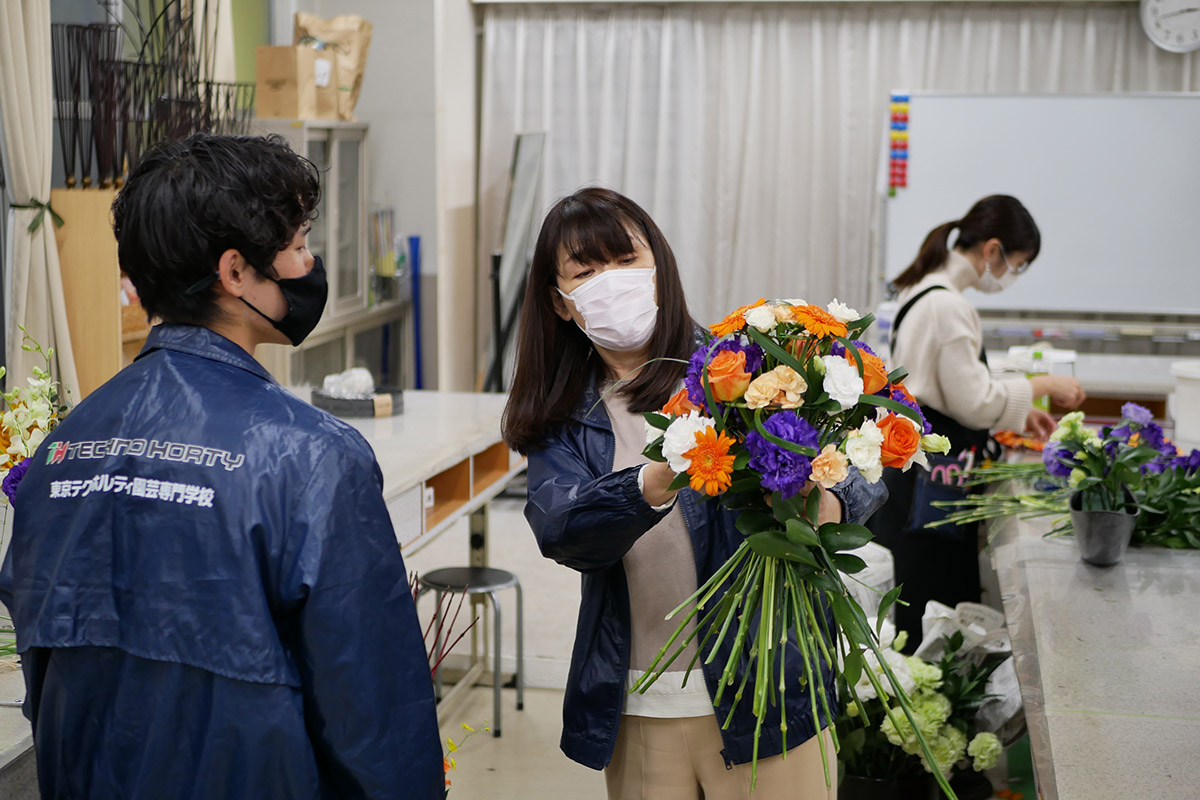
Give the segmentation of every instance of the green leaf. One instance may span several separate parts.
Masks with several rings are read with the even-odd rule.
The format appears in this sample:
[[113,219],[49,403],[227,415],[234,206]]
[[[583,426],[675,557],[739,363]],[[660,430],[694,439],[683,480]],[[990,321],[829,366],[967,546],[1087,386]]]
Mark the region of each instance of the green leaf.
[[819,518],[820,503],[822,492],[814,489],[808,495],[804,505],[804,518],[815,525]]
[[858,319],[847,323],[848,337],[853,338],[867,329],[875,322],[876,318],[873,314],[869,313]]
[[877,612],[876,631],[877,637],[881,630],[883,622],[887,617],[889,610],[895,603],[900,595],[902,586],[898,585],[884,595],[881,601]]
[[842,337],[835,337],[835,339],[845,347],[847,353],[850,353],[856,366],[859,376],[862,377],[864,373],[864,367],[861,355],[856,346],[852,344],[848,338]]
[[750,459],[750,453],[746,450],[741,450],[735,457],[733,467],[733,471],[738,471],[746,468]]
[[889,410],[907,417],[920,425],[922,420],[919,414],[909,407],[896,401],[875,395],[861,394],[858,402],[883,407]]
[[820,547],[822,543],[816,531],[804,520],[793,518],[787,520],[785,530],[786,537],[792,544],[808,546]]
[[680,490],[687,487],[690,481],[690,476],[686,473],[678,473],[669,485],[668,487],[668,491],[673,491]]
[[852,685],[856,684],[861,676],[863,667],[863,658],[862,651],[857,648],[852,648],[845,656],[843,660],[843,676],[846,682]]
[[771,338],[751,326],[747,326],[746,331],[752,340],[774,357],[781,363],[790,367],[803,375],[807,378],[807,371],[804,366]]
[[903,379],[907,377],[908,373],[907,369],[900,367],[887,374],[887,382],[894,384],[903,381]]
[[771,530],[775,527],[776,521],[772,514],[759,511],[746,511],[737,516],[735,526],[739,532],[748,537],[760,532]]
[[830,558],[839,571],[848,574],[853,574],[861,571],[867,568],[866,562],[861,558],[855,555],[846,553],[835,553]]
[[663,463],[667,460],[663,454],[662,450],[663,444],[663,438],[659,437],[642,451],[643,455],[652,461]]
[[646,421],[653,427],[660,430],[664,430],[670,425],[673,420],[665,415],[653,412],[645,412],[643,415]]
[[819,532],[821,544],[827,551],[838,552],[856,549],[873,540],[873,533],[863,525],[848,523],[826,523],[820,527]]
[[819,566],[817,562],[806,548],[793,545],[777,531],[767,531],[754,534],[747,538],[747,542],[754,551],[760,555],[770,557],[783,559],[807,565],[815,568]]
[[775,517],[780,523],[785,525],[789,520],[803,517],[805,513],[805,498],[798,494],[785,498],[777,491],[771,494],[772,503],[771,507]]

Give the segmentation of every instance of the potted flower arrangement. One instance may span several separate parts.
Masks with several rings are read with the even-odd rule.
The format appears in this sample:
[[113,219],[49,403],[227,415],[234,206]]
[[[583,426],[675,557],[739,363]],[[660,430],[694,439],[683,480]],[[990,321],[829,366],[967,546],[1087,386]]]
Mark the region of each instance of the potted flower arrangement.
[[1043,450],[1040,462],[985,465],[972,476],[973,483],[993,483],[1011,480],[1041,484],[1040,490],[976,495],[955,504],[957,508],[941,525],[1013,515],[1060,517],[1051,534],[1073,531],[1085,561],[1098,565],[1117,564],[1131,541],[1177,548],[1200,547],[1200,451],[1180,456],[1146,408],[1127,402],[1118,423],[1095,430],[1085,425],[1082,411],[1065,415]]
[[[955,769],[978,772],[994,767],[1003,747],[995,734],[977,729],[976,713],[986,698],[987,681],[996,663],[978,663],[964,652],[962,632],[946,637],[943,655],[936,664],[900,653],[907,640],[904,631],[894,638],[892,625],[885,621],[881,631],[882,655],[909,694],[914,712],[912,721],[896,713],[888,713],[896,704],[890,692],[876,693],[873,684],[862,677],[854,692],[858,700],[843,700],[836,724],[841,744],[838,764],[844,772],[839,785],[839,800],[931,800],[939,796],[934,775],[949,776]],[[918,744],[917,733],[921,732],[928,741],[934,757],[931,763]],[[863,654],[870,670],[881,669],[873,654]],[[839,692],[844,699],[852,696],[848,690]]]
[[[728,692],[738,704],[748,675],[755,674],[754,690],[746,696],[758,721],[752,764],[756,766],[758,737],[769,706],[781,704],[789,683],[778,678],[787,649],[798,651],[805,680],[790,689],[804,692],[815,719],[834,720],[835,712],[818,676],[835,669],[853,694],[861,679],[895,700],[885,711],[899,728],[906,719],[924,756],[936,761],[903,686],[881,653],[876,632],[842,579],[866,568],[866,563],[852,552],[873,538],[863,525],[817,522],[820,491],[802,492],[809,479],[829,489],[847,477],[851,465],[868,481],[879,481],[884,467],[905,469],[927,462],[925,452],[947,452],[948,440],[933,434],[903,382],[904,369],[892,370],[858,338],[874,319],[835,301],[824,307],[797,301],[760,301],[737,309],[709,329],[711,335],[691,356],[683,388],[659,413],[647,413],[647,458],[667,462],[678,475],[672,488],[688,487],[739,513],[736,525],[746,539],[726,563],[671,615],[688,611],[633,691],[644,691],[695,638],[698,654],[710,663],[720,655],[723,668],[716,690],[717,703]],[[899,587],[883,596],[878,609],[868,610],[882,619],[899,595]],[[950,797],[955,797],[943,775],[935,776]],[[869,653],[882,670],[865,669]],[[781,720],[780,733],[786,751],[787,729]],[[826,608],[836,630],[827,630]]]

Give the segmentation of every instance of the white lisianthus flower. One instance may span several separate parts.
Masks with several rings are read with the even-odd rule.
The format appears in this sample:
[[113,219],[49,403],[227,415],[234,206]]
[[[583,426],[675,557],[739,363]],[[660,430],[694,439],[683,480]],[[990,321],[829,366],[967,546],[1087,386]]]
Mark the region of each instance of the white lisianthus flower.
[[[885,692],[890,696],[895,690],[875,655],[872,651],[867,650],[863,652],[864,659],[863,670],[855,687],[855,691],[860,700],[865,701],[875,699],[878,695],[866,671],[872,671]],[[904,692],[909,695],[914,691],[915,683],[905,656],[891,649],[882,649],[884,660],[895,676]]]
[[1087,440],[1090,433],[1083,424],[1085,414],[1081,411],[1072,411],[1062,417],[1056,429],[1049,436],[1049,441],[1060,441],[1067,438],[1073,438],[1079,441]]
[[691,465],[691,458],[686,458],[683,454],[692,450],[696,445],[696,434],[701,433],[711,426],[715,426],[715,421],[711,418],[703,416],[697,411],[691,411],[685,416],[676,418],[667,429],[664,436],[663,454],[672,470],[677,473],[685,473]]
[[835,297],[828,305],[827,309],[830,314],[840,322],[845,323],[851,322],[861,318],[859,312],[838,301]]
[[825,367],[825,375],[823,381],[823,387],[826,393],[839,404],[842,410],[852,408],[858,401],[864,390],[863,378],[859,374],[856,366],[844,358],[837,356],[822,356],[821,360]]
[[853,431],[847,436],[845,451],[850,461],[869,482],[876,482],[882,477],[881,447],[884,437],[882,432],[872,420],[865,420],[858,430]]
[[929,434],[921,437],[920,442],[920,449],[927,452],[933,452],[943,454],[948,454],[950,447],[950,443],[947,437],[937,434]]
[[743,316],[747,324],[764,333],[767,333],[775,327],[778,321],[770,306],[762,305],[750,309],[744,312]]

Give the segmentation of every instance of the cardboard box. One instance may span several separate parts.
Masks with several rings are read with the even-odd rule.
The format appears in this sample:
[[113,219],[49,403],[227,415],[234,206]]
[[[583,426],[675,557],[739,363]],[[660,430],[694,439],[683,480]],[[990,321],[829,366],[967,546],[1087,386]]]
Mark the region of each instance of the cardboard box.
[[304,119],[338,119],[338,85],[336,61],[309,47],[289,46],[259,46],[256,51],[256,115],[265,118]]

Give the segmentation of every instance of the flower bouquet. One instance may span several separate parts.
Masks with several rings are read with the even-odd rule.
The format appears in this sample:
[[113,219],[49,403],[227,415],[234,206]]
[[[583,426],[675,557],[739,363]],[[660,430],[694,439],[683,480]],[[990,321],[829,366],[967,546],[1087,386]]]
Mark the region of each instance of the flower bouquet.
[[[897,707],[885,712],[896,702],[891,692],[879,693],[865,675],[869,671],[882,677],[881,664],[873,653],[864,653],[866,668],[853,693],[858,699],[843,702],[836,724],[841,744],[839,759],[847,774],[866,778],[900,780],[928,773],[945,775],[968,758],[977,773],[994,767],[1003,748],[995,733],[977,730],[976,712],[988,697],[985,687],[997,663],[977,663],[966,655],[961,631],[945,638],[945,651],[937,664],[899,653],[907,640],[904,631],[894,637],[892,626],[886,620],[879,635],[883,658],[908,694],[914,711],[911,719],[900,715]],[[920,731],[935,756],[932,761],[922,752],[917,736]],[[879,724],[862,724],[863,715],[879,720]]]
[[1079,492],[1081,511],[1118,511],[1127,509],[1126,488],[1141,511],[1132,533],[1136,542],[1175,548],[1200,548],[1200,450],[1180,456],[1147,409],[1133,403],[1124,404],[1120,422],[1096,430],[1085,426],[1082,411],[1065,415],[1043,450],[1041,461],[985,465],[974,472],[969,482],[976,485],[1013,481],[1024,491],[975,495],[951,505],[957,509],[938,524],[956,524],[1016,515],[1024,518],[1040,516],[1059,516],[1049,534],[1054,535],[1072,531],[1067,514],[1071,495]]
[[[881,655],[876,632],[842,580],[866,567],[852,552],[872,539],[864,525],[817,522],[821,491],[802,492],[810,479],[828,489],[847,477],[851,464],[869,481],[879,481],[884,466],[905,469],[926,461],[924,451],[948,451],[946,439],[931,434],[920,410],[902,383],[904,370],[889,372],[884,362],[857,338],[874,321],[835,301],[826,308],[801,302],[759,302],[736,310],[710,329],[712,336],[691,356],[684,387],[659,413],[647,413],[647,458],[666,462],[678,474],[671,488],[688,486],[739,512],[737,528],[746,538],[727,562],[670,616],[691,607],[645,675],[630,690],[643,692],[697,636],[697,657],[711,663],[728,636],[733,645],[717,688],[716,701],[731,690],[735,709],[751,671],[755,673],[752,708],[758,722],[754,737],[752,783],[756,778],[758,742],[768,705],[784,702],[784,658],[789,641],[802,654],[804,681],[814,719],[833,719],[825,692],[819,690],[822,667],[838,670],[851,688],[865,675],[878,694],[889,681],[896,703],[887,707],[915,721],[908,696]],[[871,615],[882,618],[898,597],[899,587],[886,594]],[[883,674],[864,670],[866,652],[883,664]],[[916,738],[927,758],[935,759],[922,735]],[[786,753],[786,719],[780,725]],[[828,631],[827,609],[837,630]]]

